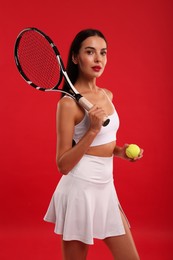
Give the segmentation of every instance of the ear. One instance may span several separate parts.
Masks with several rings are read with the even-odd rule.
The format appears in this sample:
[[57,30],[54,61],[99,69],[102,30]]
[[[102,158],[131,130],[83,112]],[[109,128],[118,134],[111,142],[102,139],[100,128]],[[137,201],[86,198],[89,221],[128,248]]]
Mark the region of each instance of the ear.
[[72,54],[72,60],[74,64],[78,64],[78,60],[76,55],[74,54]]

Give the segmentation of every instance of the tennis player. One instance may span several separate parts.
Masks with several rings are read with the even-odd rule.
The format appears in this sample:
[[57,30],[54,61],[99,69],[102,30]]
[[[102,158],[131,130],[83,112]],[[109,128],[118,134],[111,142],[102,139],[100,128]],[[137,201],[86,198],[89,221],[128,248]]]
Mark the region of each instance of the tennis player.
[[[113,173],[113,160],[114,156],[131,161],[125,154],[126,145],[120,147],[116,145],[116,136],[119,125],[119,118],[115,108],[112,102],[113,96],[109,90],[101,88],[96,84],[97,78],[101,76],[104,71],[107,61],[107,42],[104,36],[100,31],[93,29],[87,29],[79,32],[73,40],[69,53],[67,68],[67,73],[75,87],[78,91],[94,105],[88,113],[72,98],[64,94],[58,103],[57,110],[57,148],[56,159],[58,168],[62,176],[53,195],[44,219],[46,221],[55,223],[55,233],[60,234],[62,238],[62,251],[64,260],[82,260],[86,259],[89,246],[94,244],[94,238],[101,239],[107,246],[111,252],[114,259],[119,260],[139,260],[139,256],[131,233],[128,221],[124,214],[119,202],[114,184]],[[103,120],[107,115],[110,120],[109,124],[105,127],[102,126]],[[136,160],[142,159],[143,149]],[[64,91],[68,88],[64,83]]]

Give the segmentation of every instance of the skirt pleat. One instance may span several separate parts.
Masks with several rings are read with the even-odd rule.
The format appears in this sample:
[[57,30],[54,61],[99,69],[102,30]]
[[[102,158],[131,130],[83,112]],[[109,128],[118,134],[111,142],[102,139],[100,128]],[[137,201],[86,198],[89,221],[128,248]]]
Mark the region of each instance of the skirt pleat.
[[[78,167],[69,173],[68,175],[62,176],[53,195],[44,219],[46,221],[55,223],[55,233],[63,235],[63,240],[78,240],[88,244],[94,244],[94,238],[103,239],[107,237],[121,235],[125,234],[123,223],[121,217],[119,202],[115,188],[111,170],[112,172],[112,158],[101,158],[91,156],[84,156]],[[92,173],[95,164],[94,159],[97,163],[97,176]],[[105,179],[105,172],[101,175],[104,168],[109,173]],[[98,168],[98,161],[101,159],[100,170],[100,174]],[[86,173],[80,175],[81,170]],[[104,177],[99,179],[98,176],[104,176]],[[92,160],[92,164],[88,163]],[[105,167],[102,167],[104,163]],[[87,164],[87,171],[86,167]]]

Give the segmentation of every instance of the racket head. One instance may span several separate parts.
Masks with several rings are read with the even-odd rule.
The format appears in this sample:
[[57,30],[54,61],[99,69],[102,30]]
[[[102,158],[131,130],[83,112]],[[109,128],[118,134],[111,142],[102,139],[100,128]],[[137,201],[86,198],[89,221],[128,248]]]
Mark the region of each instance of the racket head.
[[20,73],[26,82],[36,89],[45,91],[48,90],[58,90],[58,86],[61,84],[62,78],[62,69],[64,66],[60,56],[60,54],[57,48],[49,36],[48,36],[40,30],[36,28],[31,27],[25,29],[19,33],[15,43],[14,53],[16,65]]
[[[39,90],[46,91],[52,91],[54,90],[62,92],[70,96],[76,100],[84,108],[89,111],[93,105],[87,100],[75,89],[68,76],[66,72],[58,49],[53,42],[50,37],[38,29],[33,27],[29,27],[20,32],[16,40],[14,50],[15,62],[18,69],[21,75],[28,84],[35,88]],[[64,91],[58,88],[60,86],[63,76],[68,84],[69,86],[69,92]],[[109,123],[109,119],[105,118],[104,121],[103,126],[105,126]]]

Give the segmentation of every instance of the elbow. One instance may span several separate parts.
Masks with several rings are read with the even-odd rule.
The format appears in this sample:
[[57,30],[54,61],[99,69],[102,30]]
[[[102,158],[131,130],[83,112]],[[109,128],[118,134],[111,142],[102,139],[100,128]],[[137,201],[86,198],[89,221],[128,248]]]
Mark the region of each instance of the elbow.
[[62,168],[58,166],[58,170],[62,175],[66,175],[70,172],[68,171],[67,170]]
[[68,165],[63,165],[65,164],[60,161],[62,160],[57,160],[57,163],[56,161],[58,170],[62,175],[67,175],[69,172]]

